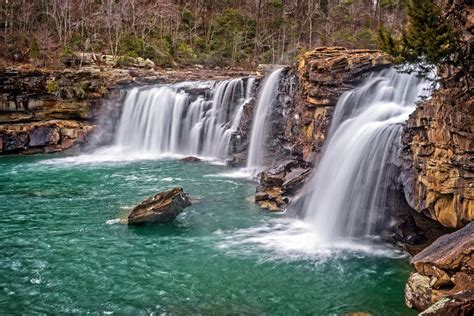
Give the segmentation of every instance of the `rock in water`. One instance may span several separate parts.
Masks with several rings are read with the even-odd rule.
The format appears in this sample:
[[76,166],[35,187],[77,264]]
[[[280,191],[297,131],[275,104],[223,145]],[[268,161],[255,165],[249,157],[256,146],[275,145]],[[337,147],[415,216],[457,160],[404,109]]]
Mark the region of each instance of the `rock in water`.
[[[443,302],[437,303],[437,310],[444,306],[449,306],[450,312],[457,306],[461,308],[466,305],[466,301],[474,301],[474,222],[472,222],[456,232],[440,237],[432,244],[416,255],[411,261],[417,272],[411,274],[405,289],[405,301],[408,306],[420,310],[425,310],[437,302],[444,300]],[[469,315],[469,313],[465,314],[460,310],[450,315]],[[442,315],[434,313],[428,315]]]
[[128,218],[128,225],[138,225],[152,223],[167,223],[173,220],[185,207],[192,205],[188,197],[180,187],[177,187],[170,190],[159,193],[156,195],[147,199],[133,209]]
[[192,156],[187,156],[189,157],[185,157],[181,159],[180,160],[180,161],[188,163],[196,162],[200,162],[201,160],[202,159]]

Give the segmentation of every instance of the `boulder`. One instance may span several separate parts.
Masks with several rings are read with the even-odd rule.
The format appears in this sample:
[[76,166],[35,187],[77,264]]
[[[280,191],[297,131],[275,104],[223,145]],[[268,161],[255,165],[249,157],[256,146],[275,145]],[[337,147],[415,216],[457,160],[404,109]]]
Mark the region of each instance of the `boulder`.
[[468,291],[463,291],[454,295],[451,295],[441,299],[434,304],[423,312],[418,315],[422,316],[442,316],[446,315],[455,316],[467,316],[474,315],[474,290],[466,290]]
[[472,222],[463,228],[450,234],[445,235],[439,238],[432,244],[416,255],[411,261],[417,271],[425,275],[433,276],[435,272],[433,267],[448,271],[459,271],[463,270],[472,273],[474,272],[474,222]]
[[180,161],[188,163],[199,162],[201,161],[201,159],[193,156],[187,156],[189,157],[185,157],[181,159],[180,160]]
[[128,218],[128,225],[138,225],[152,223],[167,223],[173,220],[185,208],[191,205],[191,203],[187,195],[184,193],[182,188],[178,187],[161,192],[154,196],[147,199],[133,209]]
[[[474,290],[474,221],[463,228],[453,233],[445,235],[439,238],[428,247],[412,258],[411,263],[416,268],[416,273],[412,273],[409,278],[405,290],[405,302],[410,308],[414,308],[421,311],[427,309],[436,302],[444,298],[459,294],[459,293]],[[456,305],[451,304],[452,308]]]
[[39,127],[34,129],[29,132],[29,143],[28,145],[32,147],[37,146],[44,146],[52,144],[55,144],[59,141],[60,137],[58,131],[54,128],[43,127]]
[[309,163],[299,160],[293,160],[289,159],[281,162],[275,166],[265,170],[260,173],[260,186],[257,187],[257,192],[255,196],[255,202],[261,207],[273,211],[280,211],[284,209],[291,199],[301,188],[307,178],[310,174],[312,169]]

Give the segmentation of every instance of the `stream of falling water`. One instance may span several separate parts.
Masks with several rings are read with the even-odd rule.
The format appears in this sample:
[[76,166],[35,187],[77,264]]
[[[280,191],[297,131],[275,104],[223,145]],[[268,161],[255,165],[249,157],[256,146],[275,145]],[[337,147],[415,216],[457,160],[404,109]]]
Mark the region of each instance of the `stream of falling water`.
[[190,94],[180,88],[184,87],[193,88],[193,83],[182,83],[178,85],[156,87],[143,89],[135,88],[129,92],[124,103],[124,109],[119,123],[115,140],[115,146],[125,149],[134,153],[165,155],[188,155],[209,157],[221,160],[227,157],[229,140],[232,132],[237,128],[242,112],[243,106],[251,97],[250,93],[254,80],[239,78],[218,82],[211,89],[211,98],[199,96],[194,101]]
[[306,188],[307,197],[304,204],[304,220],[312,225],[320,240],[330,240],[368,236],[376,232],[386,219],[386,195],[388,187],[398,175],[394,167],[398,164],[402,125],[414,110],[419,97],[428,95],[430,82],[418,78],[414,75],[399,73],[391,68],[371,76],[359,87],[343,95],[338,102],[321,160]]
[[263,159],[265,148],[264,144],[265,144],[267,133],[268,117],[271,111],[272,105],[275,99],[283,67],[274,71],[266,78],[257,100],[257,105],[255,109],[252,126],[247,161],[247,170],[254,174],[262,169],[264,164]]

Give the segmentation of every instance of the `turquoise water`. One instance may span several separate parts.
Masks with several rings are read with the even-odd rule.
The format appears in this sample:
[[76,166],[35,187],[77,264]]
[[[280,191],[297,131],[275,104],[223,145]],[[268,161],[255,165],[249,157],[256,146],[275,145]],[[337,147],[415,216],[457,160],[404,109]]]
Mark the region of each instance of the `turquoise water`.
[[[304,252],[279,250],[281,239],[273,245],[274,228],[278,231],[278,219],[283,215],[269,214],[259,209],[250,201],[256,185],[246,180],[226,178],[218,174],[230,171],[227,167],[203,163],[189,164],[171,160],[154,160],[92,164],[50,163],[52,156],[8,157],[0,159],[0,314],[76,313],[107,314],[225,315],[232,314],[256,315],[337,314],[358,311],[370,312],[376,315],[406,315],[412,313],[403,304],[403,287],[410,270],[406,258],[380,253],[372,256],[371,251]],[[160,191],[178,185],[183,186],[186,191],[202,200],[187,209],[172,224],[144,227],[129,227],[119,222],[136,203]]]

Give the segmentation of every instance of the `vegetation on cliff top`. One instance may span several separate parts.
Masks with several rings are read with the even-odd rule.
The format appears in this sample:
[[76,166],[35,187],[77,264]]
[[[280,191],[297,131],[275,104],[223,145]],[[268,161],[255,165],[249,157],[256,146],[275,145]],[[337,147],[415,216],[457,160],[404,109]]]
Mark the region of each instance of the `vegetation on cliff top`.
[[444,76],[456,80],[464,76],[466,85],[469,85],[470,75],[470,69],[472,62],[471,42],[469,37],[465,36],[466,14],[464,0],[453,0],[443,4],[430,0],[409,0],[407,8],[408,24],[399,37],[395,36],[389,31],[383,27],[380,28],[378,38],[381,49],[391,55],[396,63],[413,65],[411,70],[421,70],[425,74],[430,72],[434,67],[439,67]]

